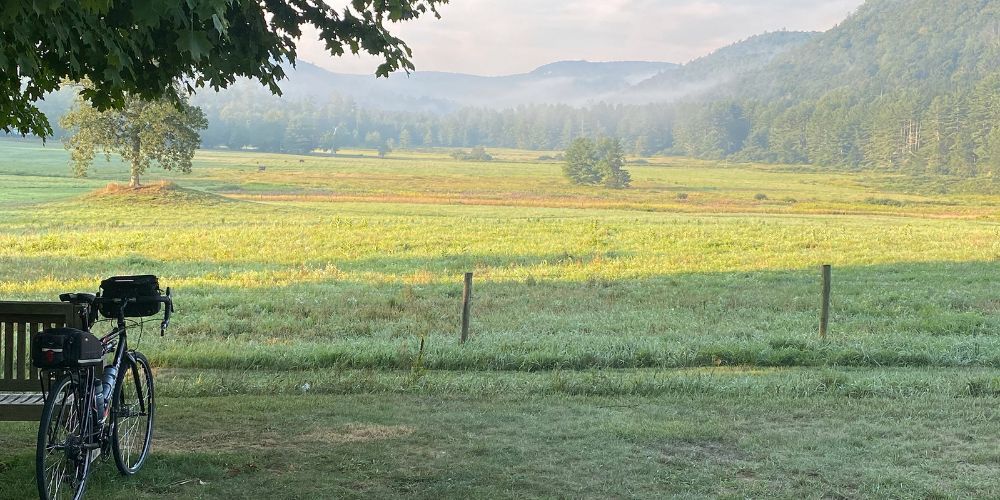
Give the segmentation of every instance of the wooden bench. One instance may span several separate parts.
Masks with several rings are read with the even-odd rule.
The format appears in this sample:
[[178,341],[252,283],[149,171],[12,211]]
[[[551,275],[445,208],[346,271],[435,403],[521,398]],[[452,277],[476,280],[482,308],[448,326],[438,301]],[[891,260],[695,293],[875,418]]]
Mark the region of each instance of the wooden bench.
[[80,328],[81,320],[75,305],[61,302],[8,302],[0,301],[0,421],[17,421],[36,420],[40,418],[43,402],[38,370],[32,367],[30,356],[30,342],[31,336],[47,328],[64,327]]

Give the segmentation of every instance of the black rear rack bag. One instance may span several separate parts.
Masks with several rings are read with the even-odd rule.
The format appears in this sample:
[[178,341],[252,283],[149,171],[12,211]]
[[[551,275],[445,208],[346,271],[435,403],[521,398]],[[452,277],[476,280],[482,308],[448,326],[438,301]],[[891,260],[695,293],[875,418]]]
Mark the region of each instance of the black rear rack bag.
[[74,368],[101,365],[103,360],[103,346],[98,338],[88,332],[71,328],[52,328],[44,330],[32,337],[31,346],[32,363],[36,368],[45,369]]

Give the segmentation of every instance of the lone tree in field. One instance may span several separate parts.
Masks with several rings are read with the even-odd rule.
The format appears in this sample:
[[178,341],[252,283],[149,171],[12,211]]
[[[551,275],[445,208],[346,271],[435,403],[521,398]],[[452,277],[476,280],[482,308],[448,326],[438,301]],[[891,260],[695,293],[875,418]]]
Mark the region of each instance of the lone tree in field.
[[612,188],[624,188],[630,185],[631,177],[628,171],[624,169],[625,160],[624,153],[620,140],[613,138],[602,138],[596,142],[587,138],[577,138],[570,145],[565,154],[564,175],[573,183],[583,185],[602,185]]
[[[47,137],[53,133],[49,122],[34,103],[47,93],[58,89],[63,81],[94,83],[81,94],[101,111],[125,107],[131,96],[151,101],[166,97],[179,104],[180,95],[201,87],[226,88],[241,77],[257,80],[276,94],[280,94],[278,82],[285,77],[285,65],[297,60],[296,43],[305,28],[313,27],[331,55],[368,53],[383,58],[375,74],[383,77],[396,70],[413,70],[412,53],[403,40],[393,35],[389,25],[432,13],[448,0],[352,0],[339,10],[322,0],[196,0],[174,1],[127,0],[31,1],[11,0],[0,5],[0,130]],[[174,85],[177,81],[183,82],[183,90]]]
[[188,104],[182,96],[177,103],[166,98],[150,101],[130,95],[125,97],[121,108],[102,111],[90,105],[82,97],[78,97],[73,107],[60,121],[60,125],[68,131],[68,135],[63,139],[65,147],[70,151],[74,172],[79,176],[85,176],[92,165],[97,151],[102,151],[110,161],[110,154],[118,154],[130,167],[130,187],[138,189],[140,176],[151,166],[155,165],[167,170],[178,170],[186,173],[191,171],[192,158],[200,143],[199,131],[207,127],[207,121],[201,109]]

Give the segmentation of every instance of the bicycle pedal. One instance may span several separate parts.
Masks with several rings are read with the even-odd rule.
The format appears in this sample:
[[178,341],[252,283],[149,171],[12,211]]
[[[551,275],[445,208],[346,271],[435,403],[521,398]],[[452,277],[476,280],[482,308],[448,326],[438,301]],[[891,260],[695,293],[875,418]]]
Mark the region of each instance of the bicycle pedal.
[[100,447],[90,451],[90,455],[91,455],[89,459],[90,463],[92,464],[102,455]]

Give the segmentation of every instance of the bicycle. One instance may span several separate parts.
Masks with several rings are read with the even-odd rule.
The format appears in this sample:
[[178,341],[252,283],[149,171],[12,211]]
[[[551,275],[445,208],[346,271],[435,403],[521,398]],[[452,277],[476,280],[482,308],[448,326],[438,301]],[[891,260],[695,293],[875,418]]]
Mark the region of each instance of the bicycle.
[[[100,286],[104,294],[70,293],[60,295],[60,300],[79,305],[83,329],[59,328],[46,330],[36,335],[32,343],[33,364],[43,370],[43,393],[47,394],[40,421],[36,453],[36,473],[39,496],[44,500],[63,498],[76,500],[82,498],[93,463],[99,456],[113,454],[117,468],[125,477],[137,473],[145,463],[150,451],[155,410],[153,375],[147,357],[128,346],[128,318],[154,316],[164,306],[160,332],[162,337],[168,327],[174,307],[169,288],[162,294],[155,276],[128,276],[105,279]],[[98,312],[107,319],[116,321],[116,327],[99,339],[89,331],[98,320]],[[111,354],[113,359],[105,367],[104,358]]]

